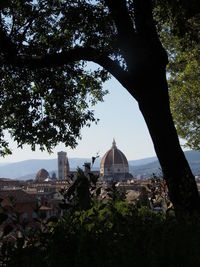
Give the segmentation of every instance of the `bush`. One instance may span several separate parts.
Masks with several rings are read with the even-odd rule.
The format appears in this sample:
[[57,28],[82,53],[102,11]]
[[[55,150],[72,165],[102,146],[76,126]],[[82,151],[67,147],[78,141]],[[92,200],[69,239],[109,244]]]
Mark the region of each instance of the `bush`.
[[[71,190],[76,199],[81,200],[78,191],[83,196],[90,196],[90,201],[87,199],[87,205],[78,205],[77,201],[71,201],[68,205],[64,215],[59,221],[51,220],[45,223],[45,227],[35,232],[25,245],[16,244],[12,249],[4,246],[2,255],[7,255],[5,266],[11,267],[18,266],[25,267],[29,266],[56,267],[64,266],[75,267],[88,267],[93,266],[97,267],[138,266],[136,267],[145,266],[151,267],[162,266],[182,266],[200,266],[200,255],[199,251],[200,243],[200,225],[181,225],[177,223],[176,218],[172,215],[166,217],[162,214],[151,211],[148,207],[139,207],[133,203],[128,203],[123,199],[116,197],[116,189],[114,200],[100,201],[87,189],[83,186],[83,191],[75,187]],[[79,173],[79,180],[84,173]],[[80,181],[76,184],[80,186]]]

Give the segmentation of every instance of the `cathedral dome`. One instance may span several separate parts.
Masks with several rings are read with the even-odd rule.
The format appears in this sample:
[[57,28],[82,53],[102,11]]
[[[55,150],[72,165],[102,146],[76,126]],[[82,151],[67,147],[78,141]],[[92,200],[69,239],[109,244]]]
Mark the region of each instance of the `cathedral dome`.
[[124,165],[128,167],[128,162],[124,154],[117,148],[115,140],[113,140],[112,147],[106,152],[101,161],[101,167],[109,166],[114,164],[116,165],[120,164]]
[[129,174],[129,168],[127,159],[125,155],[117,148],[115,140],[113,140],[112,147],[106,152],[101,161],[100,168],[100,176],[103,176],[104,179],[109,180],[124,180],[128,178]]
[[47,172],[45,169],[40,169],[36,175],[35,180],[39,182],[41,182],[48,178],[49,176],[48,170]]

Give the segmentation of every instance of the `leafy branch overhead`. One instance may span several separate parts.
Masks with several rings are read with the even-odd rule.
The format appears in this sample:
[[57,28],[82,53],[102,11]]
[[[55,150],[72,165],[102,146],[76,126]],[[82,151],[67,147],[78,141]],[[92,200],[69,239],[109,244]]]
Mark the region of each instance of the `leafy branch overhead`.
[[[1,10],[0,31],[0,62],[1,66],[0,77],[1,82],[0,103],[0,110],[2,115],[1,124],[1,140],[2,154],[9,153],[8,145],[4,140],[4,130],[8,130],[21,147],[25,143],[29,143],[34,151],[35,145],[39,144],[41,149],[47,148],[49,151],[60,141],[72,147],[76,146],[76,139],[80,137],[80,129],[85,125],[89,126],[90,122],[97,121],[94,117],[91,107],[98,101],[102,101],[104,95],[108,92],[102,90],[102,83],[110,77],[107,72],[101,68],[91,70],[84,60],[91,60],[91,58],[97,57],[96,49],[88,49],[87,47],[95,40],[97,33],[87,38],[83,41],[85,33],[83,27],[86,23],[81,19],[87,11],[89,21],[96,19],[90,4],[84,4],[79,8],[69,1],[67,5],[63,4],[59,1],[38,1],[34,3],[31,1],[11,1],[10,4]],[[77,15],[81,9],[83,14]],[[106,65],[110,64],[107,59]]]
[[[35,1],[17,1],[13,0],[1,3],[0,32],[0,62],[1,66],[0,77],[1,82],[0,109],[2,115],[1,128],[2,137],[1,142],[2,154],[9,152],[8,147],[3,138],[4,130],[8,130],[21,147],[25,143],[29,143],[34,151],[36,143],[42,150],[46,147],[49,151],[60,141],[72,147],[76,146],[76,139],[80,137],[80,130],[83,125],[88,125],[95,120],[93,112],[89,107],[98,101],[102,101],[106,91],[102,91],[102,83],[109,78],[108,72],[115,76],[127,88],[134,77],[127,71],[131,66],[132,58],[128,57],[126,46],[130,41],[129,50],[133,43],[132,36],[137,41],[136,31],[133,26],[133,12],[130,1],[128,10],[125,1],[119,1],[118,6],[111,1],[45,1],[41,0]],[[90,71],[90,66],[85,63],[89,61],[96,63],[102,67],[94,71]],[[136,25],[140,29],[140,18],[136,16]],[[141,16],[151,13],[151,7],[147,4],[147,12]],[[124,23],[119,22],[119,12],[124,19]],[[140,13],[139,1],[134,2]],[[124,48],[125,53],[121,53]]]
[[[179,67],[178,61],[170,60],[174,57],[178,58],[180,47],[185,49],[189,42],[192,47],[199,41],[198,23],[199,9],[198,2],[194,0],[189,5],[187,1],[178,2],[162,1],[144,1],[121,0],[116,2],[107,0],[91,1],[41,1],[17,1],[1,1],[0,10],[1,14],[0,21],[0,62],[1,66],[0,77],[1,82],[0,107],[2,116],[1,129],[1,141],[2,153],[9,153],[8,146],[3,137],[4,130],[8,130],[20,146],[28,142],[35,150],[35,145],[39,143],[41,150],[46,147],[49,151],[60,141],[74,147],[76,143],[76,139],[80,137],[80,130],[83,125],[88,125],[95,120],[93,112],[90,107],[98,101],[102,101],[106,91],[102,91],[102,83],[109,78],[108,72],[118,79],[124,87],[128,88],[130,84],[137,84],[136,78],[144,67],[148,68],[147,62],[152,63],[152,56],[157,61],[154,51],[157,47],[163,55],[163,59],[166,65],[166,55],[160,46],[157,34],[157,29],[169,54],[171,67],[169,69],[173,80],[173,69]],[[176,113],[173,108],[179,132],[183,137],[188,138],[184,127],[180,128]],[[95,71],[90,70],[90,66],[86,62],[95,62],[101,67]],[[139,46],[144,46],[144,39],[147,47],[143,47],[144,51],[137,51]],[[129,49],[136,52],[130,57]],[[138,94],[133,89],[133,93],[137,100]],[[185,39],[185,32],[187,32],[187,43]],[[153,25],[156,19],[157,28]],[[182,42],[178,47],[177,42]],[[148,53],[149,47],[152,54]],[[180,76],[181,84],[183,80]]]

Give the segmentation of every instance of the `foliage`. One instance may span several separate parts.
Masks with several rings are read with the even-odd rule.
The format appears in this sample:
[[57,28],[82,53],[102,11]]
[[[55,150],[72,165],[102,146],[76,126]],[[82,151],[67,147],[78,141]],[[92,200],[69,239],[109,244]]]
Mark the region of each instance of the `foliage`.
[[[179,136],[186,140],[186,146],[196,150],[200,149],[199,129],[200,127],[200,95],[199,91],[200,83],[200,59],[199,55],[200,47],[200,24],[199,22],[200,10],[198,1],[193,0],[192,3],[187,1],[165,1],[165,3],[160,3],[155,7],[155,12],[158,22],[158,26],[163,44],[167,50],[169,55],[168,74],[168,79],[170,98],[171,109]],[[162,20],[162,26],[160,23]]]
[[97,190],[96,189],[96,184],[98,177],[91,173],[88,174],[88,176],[85,176],[83,171],[79,168],[78,167],[76,176],[77,176],[75,181],[73,181],[73,177],[71,177],[72,179],[72,183],[70,187],[66,190],[62,188],[61,192],[64,198],[60,206],[63,209],[82,210],[86,210],[90,208],[92,205],[93,196],[94,196]]
[[171,76],[169,80],[171,105],[172,111],[176,125],[178,133],[181,137],[187,140],[186,146],[187,146],[193,149],[199,150],[200,148],[199,129],[200,131],[200,93],[199,89],[200,85],[200,73],[199,62],[200,64],[199,52],[197,48],[190,51],[184,52],[179,56],[178,55],[176,60],[177,64],[182,65],[179,72],[171,73]]
[[[10,59],[15,57],[14,53],[24,55],[28,54],[37,57],[66,50],[80,44],[89,45],[96,37],[99,33],[94,30],[95,36],[91,34],[93,30],[88,25],[92,24],[94,19],[97,19],[96,25],[100,22],[100,17],[96,18],[90,4],[83,4],[78,8],[73,2],[67,1],[68,5],[61,1],[17,1],[13,0],[8,3],[8,7],[1,11],[0,28],[2,45],[4,40],[2,36],[6,32],[7,37],[13,45],[9,46],[6,42],[0,47],[1,63],[0,79],[1,83],[0,102],[0,111],[2,115],[0,133],[1,140],[0,142],[2,155],[9,153],[8,144],[4,140],[4,130],[7,130],[18,144],[19,147],[26,143],[30,145],[34,151],[37,143],[42,151],[45,147],[49,151],[59,142],[63,142],[71,147],[75,147],[77,138],[80,138],[80,129],[85,125],[89,126],[91,122],[97,122],[90,107],[98,101],[102,101],[106,91],[102,91],[102,82],[108,79],[107,72],[100,68],[93,71],[88,67],[84,61],[76,61],[58,68],[54,59],[45,66],[41,71],[40,66],[34,70],[31,62],[28,66],[17,66],[9,63]],[[83,39],[85,35],[84,17],[88,19],[87,26],[90,36]],[[8,48],[6,59],[2,59],[5,55],[5,48]],[[103,20],[98,27],[104,27]]]
[[166,183],[166,181],[161,177],[159,177],[154,174],[153,174],[150,180],[150,184],[149,182],[148,187],[150,189],[151,193],[151,201],[153,202],[157,200],[158,199],[162,199],[169,202],[168,189]]
[[[116,198],[116,190],[114,186],[110,187],[110,200],[106,201],[98,201],[98,194],[88,193],[93,191],[94,183],[79,170],[78,175],[78,182],[73,184],[63,195],[66,201],[66,193],[69,200],[71,199],[70,205],[64,207],[64,214],[62,218],[58,220],[51,218],[47,220],[38,219],[39,225],[33,232],[33,228],[27,235],[20,234],[13,244],[8,238],[6,243],[4,238],[4,242],[1,248],[1,257],[7,267],[22,266],[35,266],[53,267],[66,266],[79,266],[86,267],[95,266],[100,267],[104,266],[108,267],[117,266],[191,266],[199,266],[200,262],[199,250],[200,234],[200,229],[199,225],[182,225],[178,224],[174,216],[166,216],[152,211],[148,208],[143,206],[139,207],[133,203],[128,203],[124,200],[120,198],[120,194]],[[82,205],[83,195],[82,191],[90,196],[90,203],[87,207]],[[115,197],[111,201],[111,195]],[[76,201],[71,200],[75,197]],[[80,190],[81,185],[83,191]]]
[[[0,132],[0,139],[1,155],[12,153],[4,137],[6,129],[18,144],[20,148],[26,143],[30,145],[32,149],[38,144],[41,150],[46,148],[49,152],[58,142],[63,142],[71,147],[75,147],[77,138],[81,137],[80,130],[84,125],[88,125],[92,122],[96,121],[91,106],[98,101],[102,101],[106,91],[102,91],[102,83],[109,78],[108,72],[114,75],[124,86],[128,77],[124,71],[130,66],[129,57],[123,52],[123,48],[127,49],[123,42],[126,42],[125,33],[121,32],[117,21],[113,22],[113,17],[108,8],[116,8],[107,1],[85,1],[59,1],[33,0],[19,1],[14,0],[10,1],[2,1],[0,8],[1,15],[0,22],[0,36],[1,40],[0,51],[1,70],[0,75],[1,87],[0,100],[0,109],[2,116]],[[187,32],[189,36],[194,25],[191,21],[194,17],[197,22],[198,8],[198,1],[194,0],[190,6],[186,1],[182,1],[181,8],[176,8],[180,5],[179,1],[158,1],[153,1],[154,9],[154,15],[157,20],[158,28],[161,33],[169,31],[175,36],[183,37],[183,33]],[[137,29],[132,29],[138,33],[144,29],[137,17],[137,1],[128,0],[127,4],[128,12]],[[102,66],[94,71],[87,65],[86,61],[92,61]],[[135,52],[135,65],[141,68],[139,61],[143,61],[142,56]],[[195,29],[192,30],[192,39],[196,38]],[[134,40],[134,50],[140,41]],[[150,40],[146,40],[151,49],[152,44]],[[174,48],[174,38],[172,38],[171,47]],[[148,58],[148,62],[152,61]]]

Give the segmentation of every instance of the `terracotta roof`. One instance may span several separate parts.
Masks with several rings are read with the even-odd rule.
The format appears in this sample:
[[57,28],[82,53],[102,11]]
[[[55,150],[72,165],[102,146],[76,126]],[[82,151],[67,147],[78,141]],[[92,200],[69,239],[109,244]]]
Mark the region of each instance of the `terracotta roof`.
[[123,165],[128,167],[128,162],[125,156],[116,146],[116,144],[114,140],[111,149],[106,152],[101,161],[101,168],[105,166],[109,166],[117,164],[123,164]]
[[1,199],[5,199],[10,197],[14,198],[17,203],[19,203],[36,202],[36,198],[32,195],[31,195],[20,189],[18,190],[10,190],[0,191],[0,197]]
[[11,182],[11,183],[15,182],[19,183],[20,181],[19,180],[15,180],[10,178],[0,178],[0,182]]
[[48,171],[44,169],[40,169],[37,174],[35,178],[35,180],[39,181],[43,181],[49,177],[49,175]]

